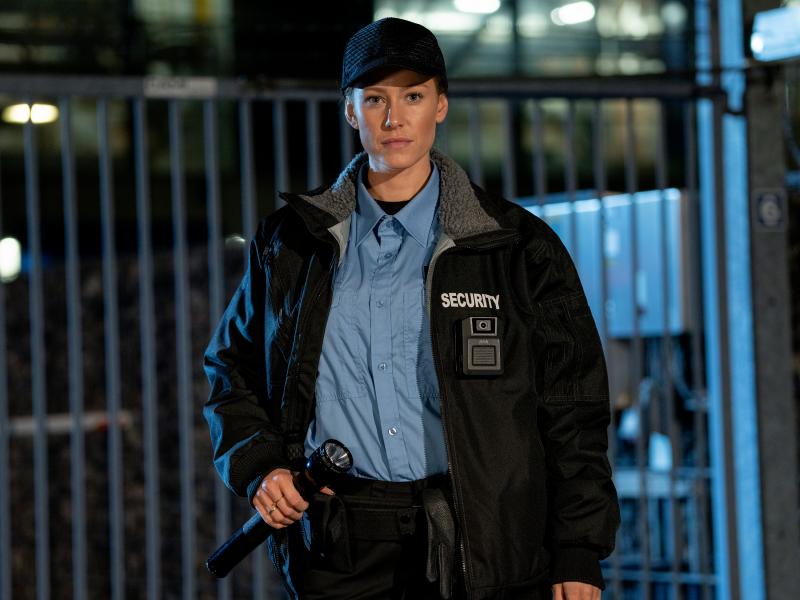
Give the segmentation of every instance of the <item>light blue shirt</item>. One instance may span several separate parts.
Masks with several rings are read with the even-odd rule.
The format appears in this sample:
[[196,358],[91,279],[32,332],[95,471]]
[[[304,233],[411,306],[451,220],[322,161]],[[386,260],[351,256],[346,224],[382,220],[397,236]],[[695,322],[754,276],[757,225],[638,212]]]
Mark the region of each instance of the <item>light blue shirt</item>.
[[326,327],[316,386],[316,413],[306,436],[305,447],[307,456],[328,438],[336,438],[350,449],[355,462],[351,475],[388,481],[409,481],[447,472],[447,459],[441,419],[438,385],[433,362],[429,322],[425,307],[425,266],[429,264],[439,233],[437,214],[440,174],[433,164],[432,173],[423,189],[394,216],[386,215],[363,185],[364,166],[358,178],[357,205],[352,218],[345,257],[335,276],[332,305]]

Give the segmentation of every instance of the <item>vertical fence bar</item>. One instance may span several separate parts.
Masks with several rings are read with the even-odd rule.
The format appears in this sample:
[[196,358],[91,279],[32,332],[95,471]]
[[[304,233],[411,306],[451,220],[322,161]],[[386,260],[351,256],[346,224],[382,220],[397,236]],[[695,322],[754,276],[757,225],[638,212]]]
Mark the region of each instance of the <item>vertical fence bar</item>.
[[[34,422],[34,498],[36,549],[36,600],[48,600],[50,595],[49,552],[48,464],[46,420],[47,416],[45,371],[46,365],[45,356],[42,258],[40,232],[38,153],[36,139],[35,125],[30,120],[24,124],[24,150],[27,228],[30,259],[29,293],[32,394],[32,410]],[[28,100],[28,105],[32,107],[32,102]]]
[[189,283],[186,232],[185,194],[183,176],[183,162],[181,105],[179,100],[169,100],[169,125],[172,217],[173,221],[175,309],[177,368],[177,386],[181,479],[181,502],[182,596],[184,600],[192,600],[195,596],[195,521],[194,488],[193,408],[191,400],[191,364],[189,295]]
[[342,114],[340,122],[340,148],[342,160],[341,161],[341,165],[343,168],[347,166],[354,155],[354,132],[351,126]]
[[81,304],[81,285],[79,259],[78,217],[71,121],[71,99],[65,96],[60,102],[61,145],[66,267],[68,357],[69,387],[68,393],[71,417],[70,450],[72,526],[72,561],[73,599],[80,600],[87,596],[86,518],[85,463],[84,399],[82,323]]
[[[687,184],[688,246],[687,255],[692,258],[686,262],[689,272],[688,277],[691,287],[691,328],[693,388],[694,407],[693,429],[695,437],[696,459],[696,466],[704,476],[698,480],[697,497],[699,529],[698,536],[699,546],[698,550],[700,569],[703,574],[712,573],[709,552],[711,535],[709,529],[709,516],[707,508],[708,490],[708,475],[707,396],[702,385],[703,364],[701,359],[703,350],[701,337],[704,329],[702,314],[703,301],[701,297],[702,285],[699,263],[700,233],[699,219],[697,167],[697,144],[695,126],[697,116],[694,103],[690,101],[686,103],[684,114],[685,140],[685,167]],[[707,578],[703,578],[702,599],[713,597]]]
[[250,100],[241,99],[238,104],[239,126],[240,168],[240,176],[242,211],[242,220],[243,228],[242,237],[247,241],[244,245],[244,260],[246,265],[249,252],[249,240],[255,234],[256,224],[256,199],[254,179],[253,141],[252,132],[252,105]]
[[481,138],[480,128],[481,128],[480,108],[478,99],[470,99],[468,106],[468,122],[470,146],[470,178],[479,185],[483,186],[484,182],[480,148]]
[[[221,237],[220,190],[217,132],[218,128],[216,101],[207,99],[203,104],[204,118],[204,141],[207,209],[209,280],[209,322],[212,332],[223,311],[224,284],[223,277],[223,249]],[[230,494],[220,478],[216,478],[214,487],[215,501],[215,528],[218,545],[224,542],[231,529],[230,520]],[[217,597],[223,600],[230,598],[231,592],[231,584],[229,579],[219,579],[217,586]]]
[[273,105],[274,145],[275,179],[274,208],[278,208],[284,204],[283,200],[278,196],[279,192],[288,190],[289,184],[288,159],[288,150],[286,120],[286,101],[280,98],[275,98]]
[[437,124],[436,131],[436,139],[435,144],[443,153],[448,154],[449,152],[449,128],[448,123],[450,122],[446,119],[441,123]]
[[630,385],[631,399],[637,410],[638,432],[636,439],[636,458],[639,486],[638,532],[640,536],[642,568],[641,587],[641,598],[649,600],[651,596],[649,502],[647,447],[648,441],[644,439],[645,429],[645,418],[640,391],[641,368],[643,345],[640,332],[638,287],[639,255],[637,231],[637,192],[636,156],[633,105],[633,100],[625,99],[625,181],[626,191],[629,201],[629,212],[630,283],[632,341],[630,348]]
[[569,214],[570,225],[569,247],[576,264],[578,261],[579,255],[578,248],[577,219],[575,203],[576,197],[576,189],[577,185],[576,181],[575,152],[575,100],[569,100],[567,104],[567,109],[565,123],[566,132],[565,139],[565,152],[564,171],[566,188],[570,211]]
[[[242,210],[242,221],[245,232],[243,236],[247,241],[255,234],[256,226],[256,203],[254,181],[253,152],[252,123],[252,103],[248,100],[244,99],[239,101],[239,138],[241,162]],[[263,594],[258,590],[263,589],[263,567],[258,550],[252,553],[253,569],[253,580],[254,594]],[[221,544],[228,537],[230,528],[226,527],[223,531],[217,530],[217,541]],[[244,243],[244,258],[246,267],[250,248],[249,243]],[[218,513],[230,505],[229,497],[219,505]],[[225,511],[226,518],[229,518],[230,509]],[[219,318],[221,312],[214,317],[215,320]],[[277,118],[273,112],[273,119]],[[219,520],[216,526],[220,527]]]
[[506,100],[502,104],[503,133],[503,141],[505,150],[503,164],[503,194],[506,199],[513,200],[517,198],[517,171],[515,145],[514,111],[516,110],[516,104],[512,105],[512,101]]
[[[593,176],[594,184],[599,204],[598,208],[599,226],[598,246],[597,250],[600,264],[600,294],[601,302],[600,319],[600,331],[603,345],[607,353],[609,346],[609,329],[607,305],[608,297],[608,273],[605,244],[607,232],[607,221],[605,195],[607,184],[606,179],[604,149],[604,135],[602,113],[602,104],[600,100],[595,100],[593,104],[592,119],[592,142]],[[608,432],[609,448],[609,458],[612,465],[616,469],[617,443],[615,400],[617,396],[615,379],[609,379],[609,395],[611,419]],[[620,532],[617,532],[617,550],[612,554],[611,559],[613,572],[611,584],[614,598],[622,598],[622,590],[620,574],[619,543]]]
[[145,536],[147,583],[147,597],[151,600],[156,600],[160,595],[161,582],[159,476],[157,384],[155,329],[155,307],[154,303],[150,197],[146,103],[145,98],[139,97],[133,100],[134,149],[136,189],[139,281],[141,370],[145,494]]
[[317,187],[322,183],[322,172],[320,150],[321,146],[320,133],[319,110],[320,109],[319,102],[314,100],[308,100],[306,103],[306,129],[307,141],[306,145],[307,155],[307,185],[310,190]]
[[656,187],[659,192],[660,219],[662,287],[662,317],[661,360],[663,383],[661,387],[664,395],[667,426],[671,452],[671,462],[669,476],[669,500],[671,548],[672,553],[670,569],[672,590],[671,598],[678,600],[683,596],[679,578],[682,564],[682,534],[683,530],[679,504],[676,494],[676,476],[682,466],[681,442],[677,429],[674,397],[672,344],[671,331],[671,284],[670,269],[674,252],[670,252],[669,241],[673,233],[670,223],[669,200],[665,192],[668,184],[666,149],[667,121],[663,101],[657,105],[658,115],[656,131],[655,174]]
[[547,186],[544,156],[544,145],[541,102],[535,100],[532,104],[532,123],[533,169],[535,184],[535,192],[537,204],[541,207],[545,202],[547,191]]
[[97,117],[102,233],[102,259],[104,310],[106,379],[105,386],[108,415],[109,475],[109,504],[111,583],[112,599],[123,600],[125,596],[124,570],[123,468],[120,417],[121,400],[120,393],[119,334],[117,291],[117,278],[115,252],[113,178],[108,133],[108,101],[101,97],[97,102]]
[[[9,418],[7,364],[6,305],[5,283],[0,279],[0,597],[11,599],[11,525],[9,488],[10,474],[10,445]],[[0,238],[4,235],[3,218],[2,169],[0,169]],[[3,165],[0,159],[0,167]]]

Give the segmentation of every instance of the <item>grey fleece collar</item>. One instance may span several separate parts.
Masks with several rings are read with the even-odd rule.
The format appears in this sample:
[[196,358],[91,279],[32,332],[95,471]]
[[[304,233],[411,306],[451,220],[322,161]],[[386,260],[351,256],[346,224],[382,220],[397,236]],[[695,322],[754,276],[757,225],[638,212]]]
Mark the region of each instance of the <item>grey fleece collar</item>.
[[[481,206],[472,188],[467,174],[455,161],[437,150],[432,149],[429,155],[440,171],[439,219],[443,233],[454,240],[477,234],[484,233],[501,229],[500,225]],[[360,152],[341,173],[336,181],[331,187],[319,194],[313,195],[299,195],[302,199],[334,216],[338,223],[345,221],[356,208],[356,180],[360,167],[368,158],[366,152]]]

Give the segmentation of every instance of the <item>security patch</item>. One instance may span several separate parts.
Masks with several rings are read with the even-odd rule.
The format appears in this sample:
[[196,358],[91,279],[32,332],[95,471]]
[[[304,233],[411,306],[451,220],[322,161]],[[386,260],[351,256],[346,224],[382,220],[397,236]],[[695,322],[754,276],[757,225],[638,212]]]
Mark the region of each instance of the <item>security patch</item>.
[[441,294],[441,305],[445,308],[451,307],[468,308],[493,308],[499,310],[500,294],[492,295],[483,293],[467,292],[451,292]]

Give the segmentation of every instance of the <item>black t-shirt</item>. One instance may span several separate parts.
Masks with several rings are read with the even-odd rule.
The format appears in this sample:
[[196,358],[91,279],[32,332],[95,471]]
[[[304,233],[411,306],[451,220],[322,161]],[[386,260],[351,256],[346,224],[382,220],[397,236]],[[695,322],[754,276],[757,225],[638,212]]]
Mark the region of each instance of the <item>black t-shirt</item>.
[[375,200],[379,206],[385,213],[389,215],[393,215],[400,211],[403,207],[407,205],[411,200],[399,201],[391,201]]

